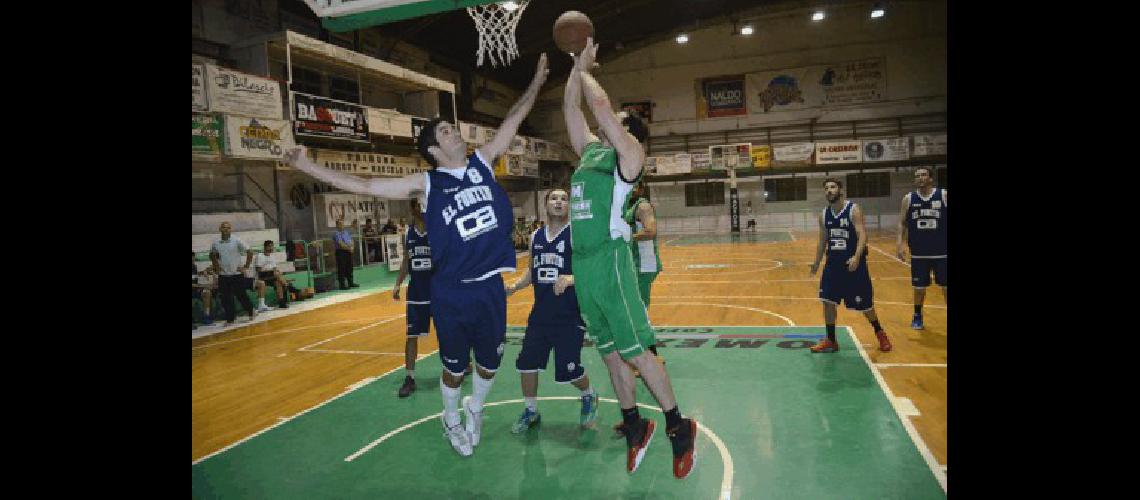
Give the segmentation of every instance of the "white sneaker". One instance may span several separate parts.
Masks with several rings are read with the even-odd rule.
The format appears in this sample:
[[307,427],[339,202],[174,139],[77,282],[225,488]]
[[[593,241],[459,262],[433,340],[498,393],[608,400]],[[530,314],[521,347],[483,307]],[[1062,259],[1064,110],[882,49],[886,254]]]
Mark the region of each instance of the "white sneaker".
[[266,305],[260,305],[257,309],[258,312],[261,313],[267,312],[271,309]]
[[473,452],[469,434],[464,428],[462,424],[458,424],[453,427],[449,427],[441,414],[441,418],[445,431],[445,437],[448,438],[453,448],[462,456],[470,456]]
[[465,396],[462,401],[462,407],[465,414],[465,428],[471,439],[471,446],[474,447],[479,444],[482,424],[482,412],[474,412],[469,405],[473,397],[469,396]]

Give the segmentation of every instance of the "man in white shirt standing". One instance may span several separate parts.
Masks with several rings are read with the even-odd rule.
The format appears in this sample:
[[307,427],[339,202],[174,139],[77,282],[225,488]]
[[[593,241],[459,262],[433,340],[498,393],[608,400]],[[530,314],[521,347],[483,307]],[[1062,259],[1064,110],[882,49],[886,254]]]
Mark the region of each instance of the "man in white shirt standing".
[[[231,222],[225,221],[218,227],[222,237],[211,245],[211,258],[213,265],[219,276],[219,283],[218,287],[221,297],[226,326],[232,325],[236,318],[236,311],[234,303],[235,294],[242,306],[248,310],[251,322],[256,316],[256,312],[246,291],[250,286],[250,280],[244,276],[244,271],[250,266],[255,252],[239,239],[231,236],[232,228]],[[244,253],[246,261],[242,265],[241,258]]]
[[277,268],[277,263],[273,253],[276,244],[271,240],[266,240],[263,245],[264,251],[254,257],[254,266],[258,273],[259,286],[258,293],[259,302],[258,307],[258,312],[264,312],[270,310],[265,303],[265,287],[270,286],[275,286],[277,297],[277,306],[282,309],[287,308],[288,295],[285,289],[286,283],[281,273]]

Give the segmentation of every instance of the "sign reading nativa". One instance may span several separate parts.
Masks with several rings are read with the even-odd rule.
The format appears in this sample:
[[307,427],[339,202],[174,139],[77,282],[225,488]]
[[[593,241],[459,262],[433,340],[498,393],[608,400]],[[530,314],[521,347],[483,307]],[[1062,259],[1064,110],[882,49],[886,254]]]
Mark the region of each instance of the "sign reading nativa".
[[862,142],[856,141],[822,142],[816,143],[816,165],[831,164],[854,163],[859,163],[863,161],[862,152]]
[[206,85],[210,111],[261,118],[282,119],[283,109],[280,85],[277,81],[207,64],[206,69]]
[[294,142],[289,121],[256,118],[228,115],[225,120],[226,137],[225,142],[227,154],[231,157],[261,159],[279,159],[285,152],[294,147]]
[[355,220],[359,227],[364,225],[369,218],[375,223],[389,218],[387,204],[385,200],[370,196],[351,194],[330,194],[319,195],[323,202],[323,210],[325,214],[326,227],[335,228],[337,219],[343,219],[345,227],[350,231],[355,239],[360,236],[351,227]]
[[332,138],[368,142],[368,130],[366,114],[363,106],[346,102],[295,92],[293,114],[295,126],[294,131],[299,136],[308,136]]
[[863,157],[865,162],[897,161],[909,159],[909,139],[905,137],[897,137],[899,138],[863,140]]
[[947,134],[937,134],[935,135],[917,135],[913,137],[913,156],[943,155],[947,154]]

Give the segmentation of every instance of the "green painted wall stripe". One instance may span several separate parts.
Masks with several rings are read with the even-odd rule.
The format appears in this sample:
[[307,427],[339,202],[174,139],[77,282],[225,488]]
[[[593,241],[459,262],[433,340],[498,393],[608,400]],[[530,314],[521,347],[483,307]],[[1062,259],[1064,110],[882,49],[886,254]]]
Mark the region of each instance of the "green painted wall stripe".
[[322,19],[322,26],[327,30],[339,33],[403,20],[477,5],[495,3],[494,1],[480,0],[428,0],[393,7],[343,16]]

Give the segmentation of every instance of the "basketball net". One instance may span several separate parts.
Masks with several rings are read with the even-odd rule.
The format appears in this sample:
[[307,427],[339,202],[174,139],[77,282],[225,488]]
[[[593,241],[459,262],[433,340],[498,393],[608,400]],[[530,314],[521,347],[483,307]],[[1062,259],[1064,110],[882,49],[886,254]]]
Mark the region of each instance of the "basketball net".
[[475,23],[479,38],[479,47],[477,53],[477,66],[482,66],[485,54],[493,66],[506,65],[519,56],[515,35],[515,28],[530,0],[520,0],[517,9],[510,11],[495,3],[467,7],[466,10]]

